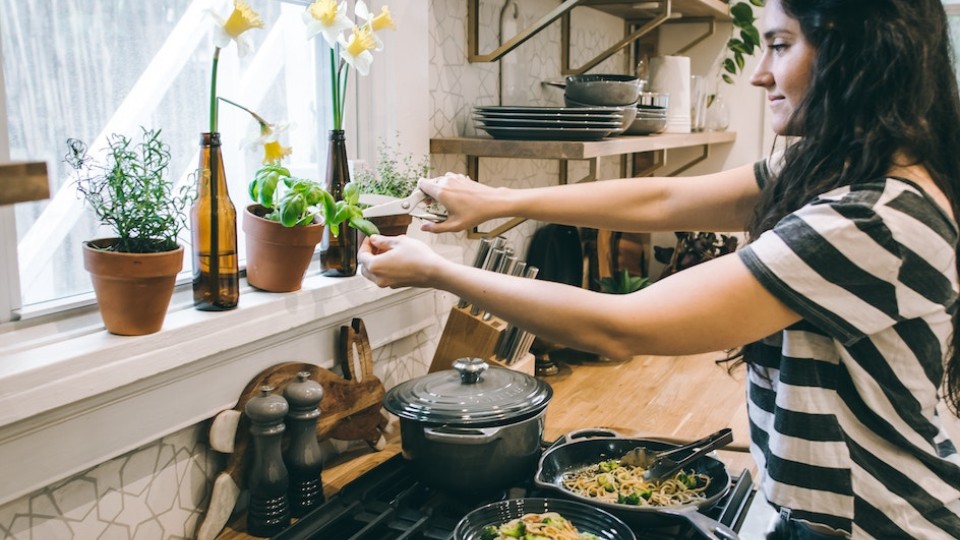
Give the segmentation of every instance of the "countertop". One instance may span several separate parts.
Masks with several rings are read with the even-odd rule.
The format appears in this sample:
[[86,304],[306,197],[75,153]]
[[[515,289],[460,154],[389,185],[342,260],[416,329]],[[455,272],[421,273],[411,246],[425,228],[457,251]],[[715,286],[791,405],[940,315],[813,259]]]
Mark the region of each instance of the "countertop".
[[[542,378],[553,387],[554,395],[547,409],[544,439],[551,441],[570,431],[592,427],[607,427],[628,436],[656,436],[682,440],[693,440],[725,427],[734,429],[734,443],[718,455],[733,472],[748,468],[756,478],[757,469],[747,451],[748,427],[744,390],[745,372],[741,368],[730,376],[724,366],[717,366],[713,360],[724,357],[720,352],[700,355],[671,357],[639,356],[625,362],[606,362],[569,359],[560,361],[558,374]],[[329,498],[346,484],[401,451],[397,429],[387,446],[379,452],[363,450],[341,455],[323,471],[324,492]],[[219,536],[219,540],[246,540],[254,538],[244,533],[244,518],[232,520]]]

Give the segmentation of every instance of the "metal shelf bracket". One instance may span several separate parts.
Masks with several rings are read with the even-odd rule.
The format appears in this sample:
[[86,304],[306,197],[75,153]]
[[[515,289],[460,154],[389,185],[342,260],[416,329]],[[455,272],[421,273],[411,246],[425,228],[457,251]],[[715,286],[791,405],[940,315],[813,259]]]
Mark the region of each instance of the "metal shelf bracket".
[[578,68],[570,68],[570,16],[569,12],[563,14],[561,37],[561,72],[565,75],[573,74],[577,75],[582,74],[596,66],[611,56],[665,23],[671,18],[672,12],[671,0],[664,0],[659,3],[659,8],[656,15],[634,31]]
[[492,62],[498,60],[503,56],[519,46],[538,33],[544,28],[578,5],[582,4],[585,0],[567,0],[549,12],[529,27],[501,45],[491,52],[484,54],[479,53],[480,5],[480,0],[468,0],[467,26],[468,36],[468,62]]

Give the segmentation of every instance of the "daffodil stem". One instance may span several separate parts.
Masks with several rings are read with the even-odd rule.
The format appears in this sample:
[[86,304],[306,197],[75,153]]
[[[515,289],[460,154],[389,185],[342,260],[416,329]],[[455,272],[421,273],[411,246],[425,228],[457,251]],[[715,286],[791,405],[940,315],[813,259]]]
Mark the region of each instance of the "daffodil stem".
[[339,72],[336,60],[335,47],[330,47],[330,59],[331,81],[332,91],[333,115],[333,126],[336,131],[342,128],[342,121],[340,108],[339,83]]
[[217,98],[242,110],[247,112],[256,119],[256,120],[262,127],[269,124],[268,122],[259,115],[250,109],[244,106],[229,99],[222,97]]
[[341,100],[339,106],[341,113],[341,124],[343,119],[343,114],[345,107],[345,100],[349,73],[349,69],[345,69],[345,67],[342,63],[341,68],[343,75],[343,81],[341,91]]
[[217,89],[217,78],[220,49],[219,47],[215,47],[212,66],[210,105],[210,132],[213,133],[217,132],[218,126],[218,112]]

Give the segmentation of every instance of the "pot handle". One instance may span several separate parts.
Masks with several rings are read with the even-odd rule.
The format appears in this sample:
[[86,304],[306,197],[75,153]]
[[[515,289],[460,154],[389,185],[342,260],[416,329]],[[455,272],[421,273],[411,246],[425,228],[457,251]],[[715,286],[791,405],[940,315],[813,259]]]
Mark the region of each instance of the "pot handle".
[[580,439],[603,438],[623,438],[623,435],[616,431],[608,428],[598,427],[576,429],[562,435],[547,447],[550,449],[570,443]]
[[424,438],[431,441],[440,442],[453,442],[459,444],[484,444],[495,439],[503,427],[472,428],[437,428],[423,427]]
[[682,511],[660,510],[662,512],[678,516],[683,518],[701,533],[702,537],[707,538],[714,538],[720,540],[738,540],[739,536],[731,529],[722,523],[696,511]]

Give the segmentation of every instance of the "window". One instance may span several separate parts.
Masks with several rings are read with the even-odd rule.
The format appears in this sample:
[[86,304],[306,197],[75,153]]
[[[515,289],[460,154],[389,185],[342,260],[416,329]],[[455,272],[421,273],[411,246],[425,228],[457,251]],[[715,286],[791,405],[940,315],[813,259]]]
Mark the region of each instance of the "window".
[[[211,38],[212,19],[203,11],[212,5],[205,0],[84,0],[40,1],[0,0],[0,42],[6,109],[10,160],[47,161],[51,184],[50,200],[14,205],[19,273],[20,303],[13,299],[10,304],[38,309],[43,303],[68,301],[93,290],[81,259],[81,241],[110,234],[99,230],[73,188],[63,161],[66,138],[80,138],[95,152],[104,147],[107,134],[122,133],[137,139],[140,126],[162,130],[163,139],[171,147],[173,176],[186,183],[197,166],[200,133],[209,129],[209,92],[213,44]],[[240,60],[232,43],[221,52],[217,93],[250,108],[271,121],[291,121],[288,143],[295,149],[287,164],[299,175],[320,179],[326,158],[327,120],[327,48],[321,37],[307,42],[301,17],[304,2],[297,4],[268,0],[249,0],[264,19],[265,28],[248,32],[254,42],[253,53]],[[241,148],[242,142],[258,135],[257,125],[247,113],[221,102],[219,122],[230,194],[239,212],[247,204],[246,183],[260,164],[259,157]],[[183,277],[189,276],[191,256],[187,255]]]

